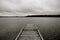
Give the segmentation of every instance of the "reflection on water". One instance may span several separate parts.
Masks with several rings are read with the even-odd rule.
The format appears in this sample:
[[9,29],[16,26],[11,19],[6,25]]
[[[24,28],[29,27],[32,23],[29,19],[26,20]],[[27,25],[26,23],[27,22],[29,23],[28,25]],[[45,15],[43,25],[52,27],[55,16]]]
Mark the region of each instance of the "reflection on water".
[[[48,17],[46,18],[46,17],[38,17],[37,18],[35,17],[35,18],[32,17],[32,18],[25,18],[24,16],[23,18],[0,18],[0,40],[4,40],[2,38],[7,39],[7,40],[10,39],[9,34],[7,35],[7,33],[11,32],[10,33],[14,33],[15,32],[16,33],[18,31],[17,29],[19,28],[18,26],[20,26],[21,27],[22,24],[24,24],[24,23],[27,24],[27,23],[39,24],[39,29],[43,36],[45,40],[46,39],[46,40],[60,40],[59,37],[60,37],[60,31],[59,31],[60,30],[60,18],[52,18],[52,17],[50,18],[50,17]],[[8,39],[7,39],[8,36]],[[13,30],[13,31],[12,31]],[[17,31],[16,30],[17,30]],[[16,32],[15,31],[16,31]],[[12,35],[13,35],[13,34]]]

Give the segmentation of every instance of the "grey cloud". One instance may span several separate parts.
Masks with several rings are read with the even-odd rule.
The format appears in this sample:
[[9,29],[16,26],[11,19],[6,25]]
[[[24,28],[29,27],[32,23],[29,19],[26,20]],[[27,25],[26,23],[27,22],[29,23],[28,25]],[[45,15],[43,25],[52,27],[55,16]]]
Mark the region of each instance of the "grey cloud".
[[[24,12],[25,14],[32,13],[32,14],[54,14],[54,13],[56,14],[60,14],[59,12],[60,12],[60,2],[59,2],[60,0],[0,0],[0,13],[4,13],[5,12],[14,14],[15,13],[15,14],[18,14],[18,13],[23,13],[24,16]],[[55,13],[56,11],[57,13]],[[15,12],[16,12],[16,13]],[[54,12],[54,13],[53,13]]]

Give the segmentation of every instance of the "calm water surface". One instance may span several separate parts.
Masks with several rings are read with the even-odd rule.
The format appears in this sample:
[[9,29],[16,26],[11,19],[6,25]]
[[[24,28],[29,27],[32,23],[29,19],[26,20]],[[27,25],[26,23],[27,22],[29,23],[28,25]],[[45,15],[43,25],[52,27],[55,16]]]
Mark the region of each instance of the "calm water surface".
[[[11,36],[9,34],[10,31],[12,34],[16,31],[19,31],[16,29],[20,28],[17,26],[20,26],[21,28],[22,24],[29,24],[27,23],[35,24],[39,24],[39,29],[42,35],[45,40],[60,40],[60,18],[55,17],[57,18],[49,17],[35,17],[33,18],[34,17],[30,18],[23,17],[25,18],[0,18],[0,40],[2,40],[6,39],[7,40],[12,39],[8,36]],[[13,30],[13,31],[12,32],[12,30]],[[8,32],[8,35],[7,34]],[[5,39],[3,39],[3,38],[4,38]]]

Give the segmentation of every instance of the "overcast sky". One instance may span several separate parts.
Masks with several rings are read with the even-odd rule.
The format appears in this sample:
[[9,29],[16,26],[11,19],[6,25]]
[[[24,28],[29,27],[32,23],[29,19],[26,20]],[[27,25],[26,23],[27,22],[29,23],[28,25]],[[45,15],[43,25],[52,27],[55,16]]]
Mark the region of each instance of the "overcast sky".
[[33,14],[31,15],[36,14],[34,15],[39,14],[60,14],[59,11],[60,13],[60,0],[0,0],[0,15],[18,15],[22,16],[26,15],[30,15]]

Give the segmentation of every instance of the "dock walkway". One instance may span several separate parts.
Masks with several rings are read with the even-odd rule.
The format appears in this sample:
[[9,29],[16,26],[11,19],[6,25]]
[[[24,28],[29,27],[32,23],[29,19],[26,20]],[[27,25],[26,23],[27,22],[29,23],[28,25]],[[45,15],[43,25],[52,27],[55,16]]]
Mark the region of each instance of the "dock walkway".
[[34,26],[34,24],[27,24],[25,28],[24,26],[22,29],[15,40],[43,40],[43,37],[42,39],[41,35],[38,30],[37,27]]

